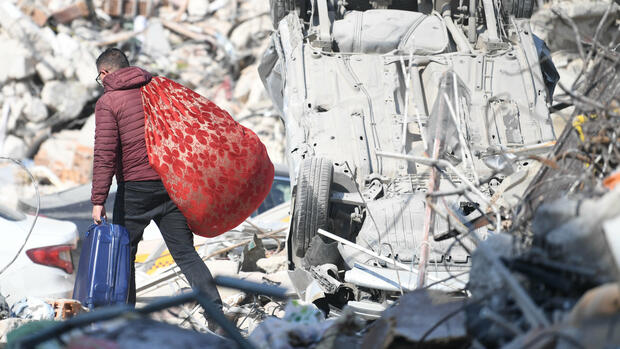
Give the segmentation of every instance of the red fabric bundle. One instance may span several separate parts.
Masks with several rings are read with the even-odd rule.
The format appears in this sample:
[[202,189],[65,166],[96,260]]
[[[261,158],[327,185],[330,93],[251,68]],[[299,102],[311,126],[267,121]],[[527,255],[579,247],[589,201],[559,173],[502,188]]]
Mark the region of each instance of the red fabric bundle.
[[207,237],[215,237],[239,225],[256,210],[269,193],[274,177],[274,169],[264,146],[253,132],[239,124],[225,111],[190,89],[164,77],[154,77],[151,82],[141,88],[145,119],[145,134],[147,150],[150,164],[160,176],[170,196],[184,215],[194,233]]

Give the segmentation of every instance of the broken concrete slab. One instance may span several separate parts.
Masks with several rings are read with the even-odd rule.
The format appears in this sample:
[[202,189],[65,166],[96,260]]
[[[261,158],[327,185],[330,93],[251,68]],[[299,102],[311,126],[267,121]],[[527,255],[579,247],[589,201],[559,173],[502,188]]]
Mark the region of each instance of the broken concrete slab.
[[27,94],[24,99],[25,105],[22,112],[26,119],[32,122],[38,123],[44,121],[48,116],[48,111],[46,106],[41,99],[37,97],[33,97]]
[[0,153],[3,156],[12,158],[17,159],[22,159],[26,156],[28,148],[24,140],[20,138],[13,135],[7,135],[4,141],[4,145],[2,146],[2,150]]
[[40,79],[45,82],[56,79],[58,77],[58,73],[56,69],[52,66],[53,58],[50,56],[46,56],[43,60],[37,63],[35,67],[37,73]]
[[256,264],[258,268],[263,270],[264,272],[269,274],[278,272],[279,271],[284,271],[288,269],[288,259],[286,255],[278,255],[272,256],[266,258],[262,258],[256,261]]
[[41,27],[45,25],[50,16],[50,11],[46,8],[38,4],[34,4],[22,3],[20,6],[20,10],[31,18],[34,23]]
[[74,73],[80,83],[87,88],[92,90],[98,86],[93,76],[96,72],[96,59],[95,57],[89,48],[81,44],[79,48],[76,52],[75,50],[72,60],[74,68]]
[[80,46],[80,42],[67,33],[61,33],[57,34],[54,41],[52,43],[55,58],[56,57],[71,60],[74,54],[79,50]]
[[203,17],[208,13],[209,9],[209,1],[199,0],[188,0],[187,11],[187,12],[190,17],[199,18]]
[[143,51],[148,55],[155,58],[157,57],[164,56],[170,53],[171,47],[167,37],[166,31],[165,31],[161,21],[158,19],[151,19],[148,23],[146,30],[144,34],[144,40]]
[[46,83],[43,88],[41,94],[41,98],[46,105],[56,111],[61,119],[70,119],[74,118],[80,114],[84,106],[90,97],[88,91],[85,86],[78,82],[74,81],[62,81],[54,80]]
[[238,50],[246,50],[250,48],[254,45],[255,41],[254,37],[259,33],[269,33],[272,29],[272,25],[270,17],[265,12],[265,14],[244,22],[234,29],[230,36],[230,40]]
[[79,184],[83,184],[89,182],[92,176],[92,166],[93,150],[92,146],[82,145],[79,140],[81,133],[79,130],[64,130],[54,135],[41,144],[40,148],[34,159],[36,165],[46,166],[63,181]]
[[57,23],[66,24],[78,18],[85,17],[89,15],[89,10],[87,5],[85,1],[78,1],[60,10],[53,12],[52,17]]
[[[582,38],[592,38],[600,21],[610,4],[608,1],[585,1],[555,0],[548,3],[533,15],[531,20],[533,32],[546,42],[549,48],[553,51],[566,50],[576,52],[577,48],[574,31],[566,21],[561,18],[553,11],[558,11],[574,22]],[[615,4],[609,14],[599,37],[600,43],[605,46],[612,40],[613,30],[607,30],[620,16],[620,6]]]
[[10,39],[6,37],[0,37],[0,52],[2,52],[2,56],[0,59],[0,84],[12,79],[22,79],[32,75],[35,71],[36,62],[33,55],[33,52],[27,49],[22,42],[16,39]]
[[27,16],[22,13],[14,4],[9,1],[2,1],[0,4],[0,25],[11,38],[22,41],[34,47],[33,54],[43,54],[52,49],[50,43],[53,39],[54,32],[49,28],[40,28]]
[[398,305],[386,310],[364,337],[362,348],[367,349],[382,349],[394,344],[415,343],[439,343],[453,347],[462,346],[466,341],[465,315],[464,311],[465,299],[457,298],[441,292],[429,290],[417,290],[401,297]]

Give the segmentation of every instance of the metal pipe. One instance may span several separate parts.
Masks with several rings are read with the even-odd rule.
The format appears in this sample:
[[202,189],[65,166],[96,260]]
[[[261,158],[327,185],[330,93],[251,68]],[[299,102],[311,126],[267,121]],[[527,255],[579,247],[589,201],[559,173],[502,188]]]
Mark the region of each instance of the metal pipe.
[[[355,285],[376,289],[397,292],[402,289],[402,290],[407,292],[412,291],[415,289],[417,274],[407,271],[401,271],[392,269],[380,268],[362,264],[356,263],[352,269],[345,272],[345,282],[351,283]],[[401,277],[402,282],[401,284],[395,283],[394,278]]]
[[215,284],[219,286],[241,290],[247,293],[256,294],[260,294],[268,296],[272,298],[279,299],[287,299],[287,289],[282,287],[271,285],[253,282],[245,280],[232,277],[224,276],[217,276],[214,280]]
[[[414,270],[413,272],[410,267],[405,264],[388,258],[380,255],[371,250],[370,250],[350,241],[322,229],[318,229],[317,233],[324,236],[332,239],[343,244],[365,253],[373,257],[381,260],[387,263],[395,266],[407,271],[417,274]],[[434,282],[439,281],[437,279],[429,277],[430,280]],[[456,287],[452,287],[453,289],[458,290]]]
[[[473,159],[473,155],[469,146],[461,130],[461,125],[457,119],[457,115],[460,116],[460,111],[455,112],[450,102],[449,97],[446,92],[443,95],[449,110],[449,113],[451,117],[457,131],[461,145],[462,156],[464,161],[468,163],[471,169],[474,176],[475,183],[478,185],[480,183],[478,175],[476,171]],[[454,75],[455,103],[458,109],[459,102],[458,99],[458,88],[456,85],[456,73],[452,72]],[[466,154],[470,161],[465,160]]]
[[324,236],[332,239],[343,244],[358,250],[367,254],[383,261],[387,263],[408,271],[410,270],[410,267],[404,264],[380,255],[371,250],[370,250],[350,241],[322,229],[318,229],[317,233]]
[[407,140],[407,132],[408,118],[409,102],[410,78],[410,74],[412,63],[412,59],[413,53],[410,53],[409,62],[406,68],[404,62],[402,55],[400,58],[401,68],[403,72],[403,76],[405,83],[405,102],[404,111],[402,117],[402,137],[401,142],[402,144],[401,151],[404,155],[408,152],[406,150]]
[[443,16],[444,21],[456,44],[459,52],[468,53],[472,53],[473,49],[462,31],[457,28],[454,22],[451,17],[451,11],[444,11]]
[[[426,205],[425,210],[424,230],[421,245],[420,258],[418,268],[418,279],[417,288],[420,289],[424,287],[426,276],[426,269],[429,253],[429,237],[434,229],[435,221],[435,215],[432,207],[434,203],[434,197],[430,197],[431,203]],[[441,145],[441,141],[442,137],[440,137],[441,128],[437,126],[434,142],[432,155],[435,160],[439,157],[439,152]],[[439,175],[436,168],[432,166],[429,184],[428,193],[432,193],[438,186]]]
[[470,43],[473,44],[476,42],[477,38],[477,34],[476,30],[477,20],[476,9],[477,11],[477,1],[475,0],[469,0],[469,6],[468,4],[469,9],[468,30],[468,38]]
[[193,290],[190,292],[158,301],[141,308],[136,308],[126,305],[113,306],[102,308],[90,313],[84,313],[65,321],[43,329],[25,337],[18,339],[15,344],[15,348],[34,348],[39,344],[56,337],[75,328],[79,328],[95,322],[111,320],[116,318],[125,314],[135,313],[145,315],[195,300],[198,301],[210,318],[216,321],[241,348],[248,349],[255,348],[252,344],[240,334],[236,327],[229,321],[214,303],[198,290]]
[[426,118],[428,116],[428,112],[426,106],[424,98],[424,94],[420,77],[420,72],[416,63],[411,69],[416,69],[411,75],[414,101],[414,107],[415,111],[420,134],[425,151],[427,151],[426,132],[422,124],[421,117],[420,109],[422,109],[422,113]]
[[498,42],[499,40],[495,12],[493,4],[493,0],[482,0],[483,5],[484,9],[488,36],[489,41],[494,42]]

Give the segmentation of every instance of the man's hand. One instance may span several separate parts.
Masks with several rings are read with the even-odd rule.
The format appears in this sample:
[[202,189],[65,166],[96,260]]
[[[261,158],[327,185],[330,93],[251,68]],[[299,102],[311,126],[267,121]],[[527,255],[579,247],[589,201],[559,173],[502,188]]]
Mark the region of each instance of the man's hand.
[[102,205],[95,205],[93,206],[92,217],[93,219],[95,224],[100,224],[102,220],[102,216],[104,219],[106,216],[105,207]]

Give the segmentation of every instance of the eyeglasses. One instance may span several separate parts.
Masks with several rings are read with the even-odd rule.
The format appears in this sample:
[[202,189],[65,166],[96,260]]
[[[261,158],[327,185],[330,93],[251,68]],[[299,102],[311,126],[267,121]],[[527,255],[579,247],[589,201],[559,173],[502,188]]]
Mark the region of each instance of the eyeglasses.
[[107,72],[103,70],[101,71],[100,71],[95,80],[99,86],[103,87],[101,75],[103,73],[107,73]]

